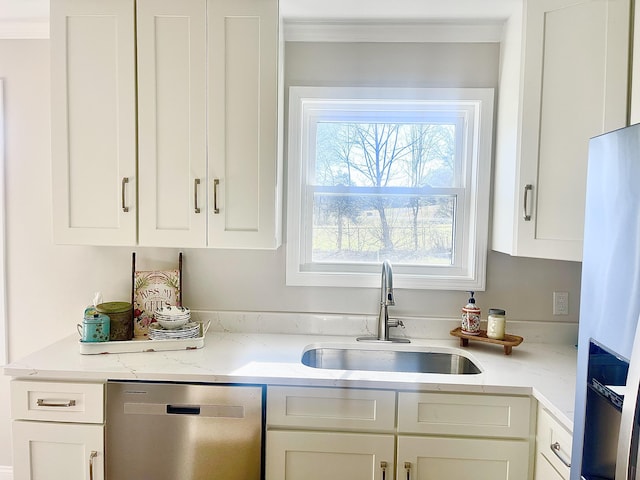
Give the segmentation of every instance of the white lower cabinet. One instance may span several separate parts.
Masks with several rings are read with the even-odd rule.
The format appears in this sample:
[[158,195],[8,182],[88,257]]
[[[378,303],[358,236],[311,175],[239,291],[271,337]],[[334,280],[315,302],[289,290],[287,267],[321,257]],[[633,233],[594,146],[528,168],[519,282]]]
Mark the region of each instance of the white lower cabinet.
[[332,388],[269,387],[267,397],[266,480],[351,479],[401,480],[526,480],[529,476],[529,439],[531,398],[524,396],[508,396],[476,394],[424,393]]
[[398,396],[398,479],[443,480],[523,480],[528,478],[530,449],[529,442],[531,398],[527,397],[479,394],[400,392]]
[[85,383],[38,382],[14,380],[11,385],[12,430],[13,452],[13,480],[104,480],[104,384]]
[[104,425],[47,423],[43,422],[20,421],[13,421],[14,468],[14,480],[104,480]]
[[393,477],[395,439],[394,435],[326,432],[290,431],[268,431],[267,436],[268,453],[266,465],[266,479],[309,480],[387,480]]
[[398,454],[397,479],[430,480],[526,480],[528,473],[528,464],[529,446],[527,440],[503,440],[435,437],[420,437],[399,435],[398,440]]
[[570,473],[571,456],[572,446],[572,433],[560,424],[550,412],[540,405],[538,409],[536,438],[535,461],[535,473],[534,480],[568,480]]

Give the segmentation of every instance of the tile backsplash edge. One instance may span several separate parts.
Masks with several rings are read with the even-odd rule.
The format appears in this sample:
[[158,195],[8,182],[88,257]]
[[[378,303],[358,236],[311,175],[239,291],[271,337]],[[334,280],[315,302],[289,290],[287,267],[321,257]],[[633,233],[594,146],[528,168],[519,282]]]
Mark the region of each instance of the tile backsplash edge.
[[[372,315],[349,315],[281,312],[191,311],[195,320],[211,322],[209,331],[216,332],[242,333],[331,335],[350,336],[373,335],[376,331],[377,317]],[[577,342],[578,330],[578,323],[551,321],[547,322],[537,321],[507,321],[506,333],[522,336],[527,342],[534,343],[567,344],[573,345]],[[404,328],[391,328],[392,336],[405,336],[410,338],[433,339],[443,339],[452,338],[448,332],[460,325],[460,319],[454,318],[406,317],[392,316],[404,322]],[[483,321],[482,328],[487,328]]]

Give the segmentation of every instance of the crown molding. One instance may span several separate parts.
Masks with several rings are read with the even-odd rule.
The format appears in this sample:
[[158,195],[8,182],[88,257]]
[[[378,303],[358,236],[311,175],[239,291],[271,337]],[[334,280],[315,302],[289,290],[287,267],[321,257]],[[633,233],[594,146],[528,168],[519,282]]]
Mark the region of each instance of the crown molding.
[[49,39],[49,18],[22,18],[18,19],[14,18],[5,18],[0,20],[0,39]]
[[478,43],[499,43],[502,38],[504,21],[462,23],[456,22],[353,22],[329,21],[285,20],[283,27],[284,40],[295,42],[394,42]]

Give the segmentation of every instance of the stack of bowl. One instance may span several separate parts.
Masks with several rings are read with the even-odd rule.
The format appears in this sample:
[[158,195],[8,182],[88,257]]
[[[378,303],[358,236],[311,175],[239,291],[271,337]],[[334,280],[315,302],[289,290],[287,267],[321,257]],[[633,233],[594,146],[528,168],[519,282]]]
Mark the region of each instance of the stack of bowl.
[[191,317],[190,311],[188,308],[179,306],[165,306],[155,311],[154,316],[155,319],[163,328],[171,330],[179,328],[188,323]]

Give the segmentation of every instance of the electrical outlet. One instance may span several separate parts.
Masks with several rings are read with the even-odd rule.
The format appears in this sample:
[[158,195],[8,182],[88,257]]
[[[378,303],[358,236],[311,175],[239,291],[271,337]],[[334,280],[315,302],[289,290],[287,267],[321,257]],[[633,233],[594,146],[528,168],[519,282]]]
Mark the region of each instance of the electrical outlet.
[[569,315],[569,292],[553,292],[553,315]]

